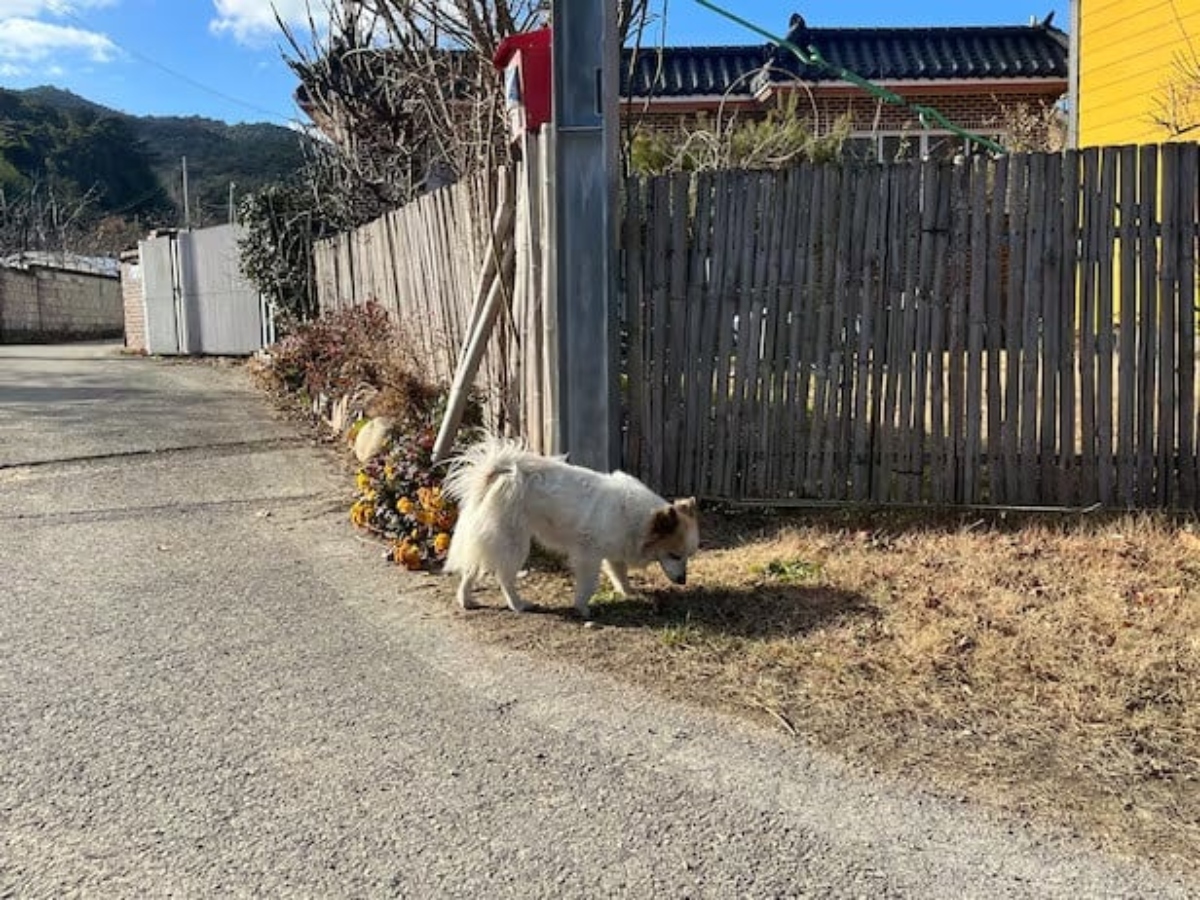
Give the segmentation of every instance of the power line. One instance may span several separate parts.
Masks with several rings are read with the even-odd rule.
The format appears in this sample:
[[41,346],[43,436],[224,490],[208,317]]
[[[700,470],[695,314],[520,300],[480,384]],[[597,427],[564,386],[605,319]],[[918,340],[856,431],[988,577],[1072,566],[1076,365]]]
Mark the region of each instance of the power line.
[[[191,86],[196,89],[233,104],[283,122],[288,123],[295,121],[296,117],[281,114],[234,96],[197,80],[113,39],[109,35],[108,39],[117,47],[130,56],[167,74]],[[92,26],[81,19],[73,12],[64,6],[58,11],[65,17],[72,20],[84,28],[91,30]]]

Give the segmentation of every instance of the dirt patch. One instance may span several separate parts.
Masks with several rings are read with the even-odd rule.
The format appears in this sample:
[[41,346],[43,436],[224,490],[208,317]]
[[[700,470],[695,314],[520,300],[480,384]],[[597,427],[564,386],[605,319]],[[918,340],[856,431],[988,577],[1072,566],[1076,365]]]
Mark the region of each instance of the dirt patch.
[[602,593],[594,602],[596,624],[585,627],[570,614],[570,579],[545,560],[537,563],[521,587],[547,614],[511,615],[490,583],[478,597],[493,608],[457,614],[450,578],[436,582],[445,610],[478,638],[596,668],[687,702],[718,707],[767,722],[881,771],[920,778],[938,791],[1086,832],[1114,850],[1184,868],[1200,857],[1200,532],[1193,523],[1155,516],[1072,519],[823,514],[791,516],[707,514],[703,550],[690,567],[688,588],[675,588],[657,571],[634,574],[643,596],[626,600]]

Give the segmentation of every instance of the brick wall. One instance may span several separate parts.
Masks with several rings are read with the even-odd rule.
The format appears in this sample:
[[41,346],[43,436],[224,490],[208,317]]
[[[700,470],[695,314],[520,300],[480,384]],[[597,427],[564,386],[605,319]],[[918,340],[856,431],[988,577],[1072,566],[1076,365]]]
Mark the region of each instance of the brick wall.
[[[907,88],[895,91],[908,102],[933,108],[959,127],[986,135],[1002,133],[1007,115],[1021,107],[1034,112],[1058,100],[1057,88],[1043,89],[1032,87],[1026,91],[1008,90],[1001,94],[961,90],[952,92],[922,93]],[[811,121],[814,114],[823,127],[830,127],[841,115],[850,114],[852,132],[859,135],[875,132],[920,132],[921,125],[916,114],[911,108],[881,103],[857,90],[839,88],[825,91],[811,98],[801,91],[796,98],[797,114]],[[672,109],[664,101],[648,108],[637,102],[626,104],[622,112],[627,124],[654,132],[678,137],[691,131],[712,129],[719,116],[722,122],[764,119],[776,101],[727,104],[721,112],[711,103],[680,104]]]
[[26,269],[0,268],[0,342],[15,342],[62,339],[108,338],[122,335],[124,323],[120,286],[117,279],[98,275],[37,267]]
[[120,270],[121,293],[124,310],[125,344],[127,349],[143,353],[147,351],[145,301],[139,251],[122,254]]

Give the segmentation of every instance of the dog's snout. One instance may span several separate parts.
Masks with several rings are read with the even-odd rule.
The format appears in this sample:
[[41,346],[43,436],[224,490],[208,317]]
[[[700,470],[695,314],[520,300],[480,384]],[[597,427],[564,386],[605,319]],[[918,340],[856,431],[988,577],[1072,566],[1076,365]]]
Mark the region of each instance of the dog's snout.
[[675,575],[671,576],[671,580],[678,585],[686,585],[687,577],[686,572],[682,572]]

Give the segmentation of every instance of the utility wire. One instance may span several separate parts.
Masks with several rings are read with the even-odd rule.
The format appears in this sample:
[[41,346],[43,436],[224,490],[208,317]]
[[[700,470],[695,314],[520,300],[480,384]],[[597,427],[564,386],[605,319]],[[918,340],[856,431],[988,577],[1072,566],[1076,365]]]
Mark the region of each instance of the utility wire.
[[922,126],[930,129],[930,119],[942,128],[970,142],[976,143],[992,153],[1001,154],[1006,152],[1005,148],[995,141],[972,132],[953,123],[935,108],[922,104],[911,103],[893,92],[841,66],[828,62],[815,47],[809,46],[806,51],[785,38],[781,38],[709,0],[694,0],[700,5],[732,21],[765,38],[773,44],[789,51],[805,65],[818,68],[836,75],[839,79],[851,83],[884,102],[910,109],[917,113]]
[[[296,120],[296,116],[287,116],[246,101],[203,83],[111,38],[106,36],[111,43],[130,56],[171,76],[201,91],[230,103],[286,123],[290,123]],[[89,31],[93,27],[81,19],[65,5],[56,11],[64,17],[72,20]]]

